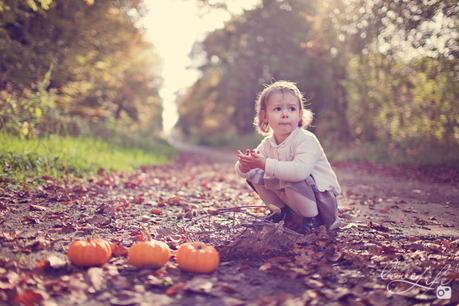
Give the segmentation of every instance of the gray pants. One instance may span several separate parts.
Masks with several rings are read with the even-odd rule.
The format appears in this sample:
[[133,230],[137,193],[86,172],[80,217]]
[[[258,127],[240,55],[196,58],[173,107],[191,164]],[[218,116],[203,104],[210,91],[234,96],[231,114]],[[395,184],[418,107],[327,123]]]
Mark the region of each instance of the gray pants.
[[263,177],[259,171],[259,174],[248,178],[247,181],[251,187],[255,190],[266,205],[273,211],[286,205],[298,214],[304,217],[313,217],[318,216],[327,229],[334,229],[339,227],[339,221],[337,215],[337,201],[335,195],[330,191],[319,191],[316,186],[312,175],[303,181],[288,184],[281,189],[268,188],[264,183]]

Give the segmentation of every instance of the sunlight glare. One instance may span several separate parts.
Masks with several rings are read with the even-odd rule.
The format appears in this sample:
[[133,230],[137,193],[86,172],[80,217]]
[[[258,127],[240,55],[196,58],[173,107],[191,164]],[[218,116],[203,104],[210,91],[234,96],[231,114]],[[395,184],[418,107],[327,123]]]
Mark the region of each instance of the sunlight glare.
[[[199,71],[189,69],[191,62],[188,57],[194,42],[203,38],[205,34],[217,28],[221,28],[231,15],[221,10],[216,10],[206,14],[200,13],[196,1],[174,0],[160,0],[150,1],[145,1],[149,13],[143,19],[142,24],[146,30],[146,39],[153,43],[163,62],[162,75],[164,82],[160,93],[163,103],[163,130],[166,134],[172,129],[178,118],[176,106],[176,98],[179,90],[191,86],[199,75]],[[244,9],[250,9],[260,1],[256,0],[233,0],[228,4],[231,13],[240,13]]]

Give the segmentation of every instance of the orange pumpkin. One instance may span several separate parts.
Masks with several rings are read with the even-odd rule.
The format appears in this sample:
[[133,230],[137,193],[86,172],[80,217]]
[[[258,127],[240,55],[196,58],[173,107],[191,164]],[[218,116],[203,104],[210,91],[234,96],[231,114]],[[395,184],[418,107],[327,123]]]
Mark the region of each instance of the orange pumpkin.
[[128,256],[127,263],[134,266],[139,267],[143,267],[150,266],[154,268],[158,268],[166,264],[169,259],[171,255],[170,249],[167,244],[161,241],[153,240],[147,230],[144,227],[144,231],[147,236],[147,240],[145,241],[136,242],[134,245],[129,248],[128,252]]
[[71,243],[68,250],[67,255],[72,264],[79,266],[85,267],[94,266],[100,266],[106,263],[110,259],[112,255],[112,251],[110,245],[108,241],[101,239],[87,239],[85,240],[76,240]]
[[214,271],[218,267],[220,260],[218,251],[212,246],[207,245],[202,242],[190,242],[182,244],[178,247],[176,254],[176,261],[180,269],[188,272],[207,273]]

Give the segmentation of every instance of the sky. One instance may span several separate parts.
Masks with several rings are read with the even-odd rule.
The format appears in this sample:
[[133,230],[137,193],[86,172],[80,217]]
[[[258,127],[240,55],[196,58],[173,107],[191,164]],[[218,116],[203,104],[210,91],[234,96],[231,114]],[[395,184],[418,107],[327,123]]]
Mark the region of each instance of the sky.
[[[199,72],[192,69],[186,69],[192,64],[188,56],[195,41],[203,39],[206,33],[224,26],[224,22],[230,18],[229,14],[221,10],[204,11],[197,6],[197,0],[144,0],[149,13],[143,18],[142,23],[146,31],[146,39],[154,44],[155,48],[162,60],[162,75],[164,83],[160,93],[163,103],[163,128],[166,133],[170,131],[178,118],[175,103],[176,91],[191,86],[199,76]],[[244,9],[249,9],[256,5],[257,0],[231,0],[227,2],[232,13],[240,13]]]

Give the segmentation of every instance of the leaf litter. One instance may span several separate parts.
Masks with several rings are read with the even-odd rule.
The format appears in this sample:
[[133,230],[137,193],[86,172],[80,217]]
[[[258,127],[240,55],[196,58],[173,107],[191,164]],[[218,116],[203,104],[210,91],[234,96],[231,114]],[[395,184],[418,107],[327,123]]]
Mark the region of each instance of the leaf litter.
[[[0,200],[0,303],[11,305],[73,305],[78,304],[105,305],[151,305],[152,300],[157,305],[229,305],[258,304],[313,305],[336,304],[377,305],[446,304],[457,300],[459,292],[459,239],[456,226],[450,227],[452,235],[437,234],[435,228],[443,225],[442,217],[419,214],[420,205],[409,197],[375,194],[344,183],[345,192],[340,201],[340,216],[344,224],[336,234],[323,230],[304,236],[286,231],[278,225],[256,223],[257,218],[267,213],[261,202],[232,171],[232,164],[210,161],[198,156],[180,156],[173,165],[144,167],[131,174],[107,172],[101,169],[93,178],[73,182],[48,180],[38,189],[19,188],[12,190],[2,186]],[[218,247],[224,259],[217,271],[209,275],[198,275],[179,271],[173,259],[159,270],[133,268],[126,265],[127,248],[136,241],[145,239],[140,226],[145,225],[156,239],[166,242],[174,250],[179,244],[189,240],[204,240]],[[100,237],[111,241],[114,257],[104,266],[84,269],[71,266],[65,256],[68,245],[76,238]],[[429,229],[427,235],[414,235],[387,216],[394,208],[414,217],[410,226],[423,226]],[[453,287],[453,300],[436,299],[435,288],[442,283]]]

